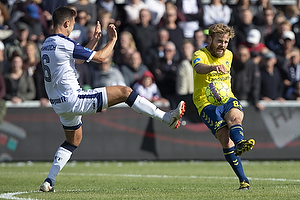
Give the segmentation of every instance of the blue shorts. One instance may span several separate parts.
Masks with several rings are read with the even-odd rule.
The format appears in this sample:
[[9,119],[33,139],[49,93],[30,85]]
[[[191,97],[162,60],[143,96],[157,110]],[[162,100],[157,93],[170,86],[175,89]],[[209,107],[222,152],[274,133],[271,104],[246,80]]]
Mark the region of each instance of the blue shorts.
[[200,116],[202,120],[211,131],[214,136],[218,130],[223,127],[227,125],[227,124],[224,119],[225,114],[230,110],[233,108],[237,108],[244,112],[243,108],[239,100],[238,100],[234,98],[230,98],[224,105],[219,106],[209,105],[205,107],[204,108],[201,112]]

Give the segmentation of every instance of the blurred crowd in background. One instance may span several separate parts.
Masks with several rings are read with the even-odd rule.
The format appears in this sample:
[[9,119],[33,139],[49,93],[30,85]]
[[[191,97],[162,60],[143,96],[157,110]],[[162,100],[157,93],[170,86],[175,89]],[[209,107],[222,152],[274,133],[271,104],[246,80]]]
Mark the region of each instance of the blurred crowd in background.
[[59,6],[69,6],[77,11],[76,22],[70,38],[85,46],[92,36],[97,21],[101,22],[102,36],[95,50],[99,50],[105,46],[109,39],[107,32],[107,24],[115,23],[119,34],[118,41],[111,56],[102,63],[84,63],[76,66],[79,82],[84,90],[97,87],[116,85],[126,85],[131,87],[141,95],[154,102],[159,101],[163,103],[171,102],[179,96],[191,95],[193,91],[193,71],[191,63],[193,52],[206,46],[207,42],[208,26],[217,23],[223,23],[234,27],[236,36],[230,41],[229,48],[234,54],[234,58],[231,71],[233,79],[232,86],[233,91],[240,100],[245,100],[253,104],[259,109],[264,109],[259,104],[259,100],[273,101],[300,100],[300,0],[286,5],[273,5],[271,0],[240,0],[232,1],[212,0],[208,1],[194,0],[98,0],[94,1],[84,0],[71,1],[65,0],[0,0],[0,108],[7,101],[11,101],[16,104],[26,100],[39,100],[42,107],[49,103],[44,87],[40,50],[42,43],[52,32],[52,13]]

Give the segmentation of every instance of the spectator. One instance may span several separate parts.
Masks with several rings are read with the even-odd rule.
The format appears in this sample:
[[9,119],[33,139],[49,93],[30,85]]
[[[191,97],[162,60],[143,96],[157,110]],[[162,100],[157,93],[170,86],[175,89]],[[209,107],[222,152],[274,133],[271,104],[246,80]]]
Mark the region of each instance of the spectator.
[[290,63],[290,59],[293,53],[292,52],[295,42],[295,34],[291,31],[285,31],[284,33],[283,31],[282,37],[280,40],[281,45],[281,49],[280,49],[276,52],[275,52],[277,59],[277,64],[278,68],[280,71],[282,79],[283,79],[284,85],[285,86],[284,90],[291,85],[290,81],[289,80],[289,71],[288,66]]
[[161,98],[159,90],[155,82],[155,80],[153,74],[149,71],[145,71],[143,75],[133,86],[133,90],[139,94],[141,96],[146,98],[147,99],[152,102],[157,102],[159,101],[166,104],[167,100],[163,98]]
[[256,7],[256,14],[254,15],[253,22],[256,25],[260,26],[264,26],[266,25],[265,16],[266,18],[265,12],[266,8],[268,11],[270,8],[270,13],[272,13],[274,19],[274,14],[276,13],[276,9],[272,4],[270,0],[258,0],[254,6]]
[[298,20],[299,13],[300,15],[299,9],[297,5],[286,5],[285,8],[284,12],[287,19],[292,25],[298,22],[299,18]]
[[143,9],[147,9],[147,5],[141,0],[128,0],[128,2],[124,7],[124,9],[126,13],[127,19],[127,23],[132,24],[136,24],[140,23],[140,17],[139,19],[140,11]]
[[246,10],[242,10],[240,14],[240,23],[235,26],[235,30],[236,36],[233,40],[233,42],[234,46],[231,46],[231,48],[235,53],[237,48],[239,44],[246,41],[247,37],[248,34],[251,29],[258,29],[259,31],[259,27],[253,24],[253,14],[251,10],[252,9],[244,9]]
[[182,0],[177,0],[175,4],[180,12],[184,14],[185,20],[186,21],[180,21],[178,25],[183,29],[185,38],[193,38],[194,34],[194,31],[198,29],[203,26],[203,16],[202,1],[200,0],[188,0],[190,1]]
[[120,33],[119,39],[116,44],[113,56],[113,62],[117,64],[115,65],[121,66],[129,63],[126,63],[126,59],[130,57],[128,57],[132,52],[137,50],[136,44],[132,35],[129,31],[124,31]]
[[[262,17],[258,18],[262,21],[260,25],[259,26],[262,34],[263,40],[263,41],[267,41],[267,39],[272,32],[276,29],[276,26],[274,21],[275,15],[276,12],[274,11],[273,7],[267,7],[263,9],[263,13]],[[260,23],[255,23],[258,24]]]
[[201,29],[196,30],[194,33],[194,42],[195,50],[197,50],[201,49],[206,46],[207,46],[208,42],[207,44],[207,38],[206,34],[205,34],[203,29],[199,28]]
[[281,75],[277,67],[275,66],[277,61],[275,53],[271,51],[267,52],[267,53],[263,54],[263,57],[260,70],[261,74],[261,91],[260,95],[261,100],[270,101],[275,100],[284,101],[283,94],[283,83]]
[[121,67],[121,71],[124,77],[126,85],[130,87],[131,87],[141,78],[145,71],[149,70],[147,66],[143,64],[142,65],[142,60],[140,52],[136,51],[134,51],[130,56],[128,65],[122,65]]
[[250,54],[251,57],[255,64],[260,65],[262,59],[262,55],[270,50],[266,47],[264,48],[262,48],[259,53],[255,51],[252,51]]
[[95,24],[97,19],[97,6],[93,5],[95,4],[88,1],[90,0],[78,0],[74,3],[74,7],[75,5],[77,11],[82,10],[84,10],[87,14],[87,19],[86,17],[87,23]]
[[155,26],[159,23],[166,9],[166,8],[165,4],[167,0],[146,0],[144,1],[151,14],[151,24]]
[[169,40],[173,42],[175,44],[176,48],[176,49],[180,49],[182,43],[185,37],[184,36],[183,30],[176,24],[178,23],[177,16],[177,8],[174,4],[170,4],[166,10],[162,19],[163,21],[164,22],[162,27],[166,29],[169,33]]
[[181,95],[185,95],[192,94],[194,91],[193,69],[191,62],[192,62],[193,51],[194,53],[195,49],[195,48],[191,40],[184,40],[180,49],[184,58],[181,61],[178,66],[176,78],[176,94]]
[[5,46],[3,42],[2,41],[6,39],[12,35],[13,33],[13,31],[12,30],[8,30],[0,29],[0,74],[4,74],[3,73],[5,70],[5,66],[6,68],[5,64],[7,60],[5,60]]
[[283,21],[282,16],[280,17],[275,19],[276,24],[276,28],[274,32],[273,31],[265,42],[265,44],[271,51],[276,52],[280,51],[282,47],[281,40],[279,39],[283,37],[282,36],[283,32],[287,31],[291,31],[292,29],[292,27],[289,21],[285,19]]
[[[292,25],[292,31],[295,33],[296,37],[296,45],[299,49],[300,47],[300,15],[298,15],[298,21]],[[297,5],[300,11],[300,0],[297,0]]]
[[151,20],[151,14],[149,10],[144,8],[140,10],[139,19],[139,23],[131,25],[131,29],[130,31],[132,34],[136,44],[137,48],[137,50],[141,53],[142,59],[143,60],[145,59],[146,55],[148,49],[155,44],[156,44],[156,39],[157,32],[156,27],[150,24]]
[[23,18],[24,22],[29,25],[29,30],[30,28],[29,35],[29,40],[33,41],[37,41],[42,43],[45,39],[44,31],[47,29],[47,22],[45,17],[42,12],[43,12],[39,4],[41,4],[42,0],[28,0],[27,2],[25,15]]
[[111,15],[110,23],[112,23],[116,25],[116,27],[118,27],[120,32],[123,31],[123,26],[124,26],[127,24],[123,22],[126,22],[126,13],[123,7],[123,5],[119,6],[115,2],[114,0],[96,0],[97,7],[98,13],[98,18],[99,16],[99,12],[100,12],[104,10],[110,13]]
[[258,54],[259,54],[262,49],[267,47],[260,41],[261,39],[261,34],[259,30],[257,29],[252,29],[247,33],[247,37],[245,42],[243,42],[240,44],[239,45],[247,46],[249,49],[250,53],[255,52]]
[[0,4],[0,29],[7,29],[11,28],[9,26],[10,15],[8,10],[6,6],[1,1]]
[[29,41],[25,46],[24,48],[25,52],[25,57],[26,57],[23,63],[23,70],[26,70],[30,76],[34,76],[33,75],[35,72],[37,64],[40,62],[40,57],[37,48],[36,43]]
[[47,19],[50,20],[52,19],[52,14],[56,8],[66,6],[68,5],[68,0],[42,0],[41,4],[42,8],[44,11],[43,15],[48,16]]
[[87,26],[87,22],[88,16],[87,12],[84,10],[79,10],[77,11],[76,22],[78,22],[81,26],[85,27]]
[[[290,65],[289,63],[288,68],[289,78],[288,76],[289,83],[288,87],[285,93],[286,100],[287,99],[292,99],[290,98],[296,94],[297,94],[297,97],[299,97],[298,94],[299,89],[298,86],[300,79],[300,51],[298,47],[294,47],[291,51]],[[295,100],[294,98],[293,100]]]
[[[167,2],[165,4],[165,12],[164,14],[168,11],[166,10],[173,9],[175,5],[176,9],[177,13],[177,22],[176,22],[178,25],[178,22],[183,21],[185,21],[185,17],[183,13],[182,12],[178,10],[177,6],[175,4],[175,1],[171,1],[167,0]],[[159,27],[159,28],[163,26],[164,26],[164,22],[163,17],[162,17],[159,23],[158,25],[157,23],[157,27]]]
[[18,104],[22,102],[22,101],[29,100],[33,100],[35,97],[36,93],[36,89],[35,87],[33,78],[30,76],[26,70],[23,70],[23,60],[21,56],[15,53],[12,55],[11,62],[11,72],[4,75],[6,88],[6,94],[4,98],[5,100],[9,100],[13,102],[11,103]]
[[237,51],[236,56],[233,60],[232,67],[232,88],[233,92],[237,98],[241,100],[245,100],[249,102],[261,111],[264,107],[259,103],[260,97],[260,91],[261,79],[260,70],[257,64],[256,65],[252,59],[251,60],[250,53],[248,46],[240,45]]
[[[76,16],[75,21],[74,27],[73,29],[69,36],[69,38],[77,42],[81,45],[88,43],[87,30],[87,28],[86,27],[81,25],[78,20],[80,19],[77,17]],[[68,7],[76,11],[77,11],[77,9],[74,4],[73,6],[72,4],[68,6]]]
[[207,28],[212,25],[214,24],[221,23],[228,25],[230,21],[231,15],[231,11],[229,6],[225,4],[222,3],[222,0],[211,0],[209,4],[203,6],[203,23],[205,28]]
[[160,28],[157,33],[157,43],[148,49],[147,54],[144,60],[145,65],[149,67],[151,72],[153,73],[153,71],[151,68],[154,64],[155,61],[163,57],[164,55],[164,46],[169,40],[169,32],[164,28]]
[[241,15],[244,10],[250,10],[250,11],[254,17],[256,14],[257,10],[254,5],[251,4],[250,0],[237,0],[237,1],[236,5],[232,7],[231,18],[229,25],[234,26],[236,26],[242,23],[241,19]]
[[112,86],[117,85],[121,85],[126,86],[124,77],[120,70],[119,71],[119,67],[115,65],[112,61],[111,56],[104,61],[105,62],[100,63],[97,65],[97,69],[93,72],[93,82],[92,86],[93,88],[102,87]]
[[294,85],[294,87],[290,88],[293,90],[291,91],[288,93],[287,93],[285,97],[286,97],[286,100],[293,100],[300,101],[300,81],[297,81]]
[[17,35],[17,37],[11,41],[7,42],[5,45],[5,59],[7,60],[11,60],[12,56],[13,53],[16,52],[24,59],[25,58],[24,49],[24,48],[28,41],[29,32],[29,28],[27,24],[23,22],[19,22],[17,25],[18,29],[16,33]]
[[178,63],[177,62],[174,58],[176,54],[176,47],[174,43],[170,41],[169,41],[165,44],[164,49],[164,57],[157,60],[152,68],[156,82],[157,85],[161,93],[162,97],[163,97],[169,100],[176,95],[176,79],[177,79],[176,75],[178,67]]

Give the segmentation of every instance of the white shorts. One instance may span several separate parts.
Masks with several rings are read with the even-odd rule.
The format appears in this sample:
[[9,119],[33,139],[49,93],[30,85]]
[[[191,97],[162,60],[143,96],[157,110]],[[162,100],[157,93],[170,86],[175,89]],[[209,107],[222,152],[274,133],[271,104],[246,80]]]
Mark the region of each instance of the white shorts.
[[82,91],[78,93],[77,98],[75,98],[75,101],[71,102],[66,102],[64,103],[72,104],[72,108],[71,111],[62,113],[58,113],[61,122],[65,130],[75,130],[79,128],[82,124],[81,117],[82,119],[82,115],[92,114],[97,112],[101,112],[102,109],[106,109],[108,106],[107,94],[105,86],[101,88],[97,88],[86,91]]

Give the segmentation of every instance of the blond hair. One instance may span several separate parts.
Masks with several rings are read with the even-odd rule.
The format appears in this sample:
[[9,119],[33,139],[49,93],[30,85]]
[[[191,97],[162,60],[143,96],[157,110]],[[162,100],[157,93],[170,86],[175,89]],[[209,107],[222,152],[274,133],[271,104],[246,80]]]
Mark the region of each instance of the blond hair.
[[233,27],[230,27],[224,24],[220,23],[212,25],[209,28],[209,37],[210,35],[213,39],[216,35],[223,35],[228,34],[230,39],[232,39],[235,35]]

